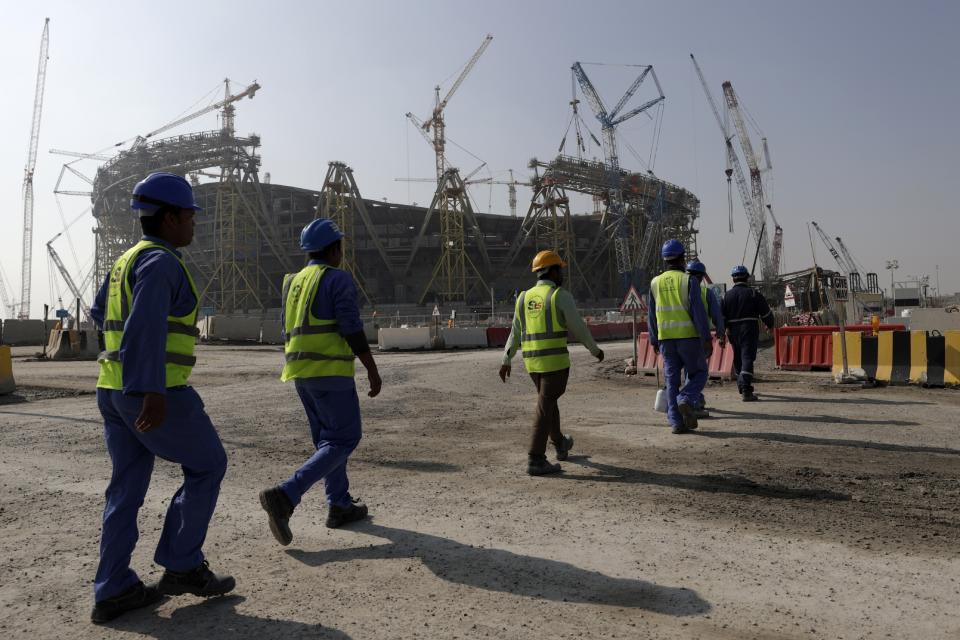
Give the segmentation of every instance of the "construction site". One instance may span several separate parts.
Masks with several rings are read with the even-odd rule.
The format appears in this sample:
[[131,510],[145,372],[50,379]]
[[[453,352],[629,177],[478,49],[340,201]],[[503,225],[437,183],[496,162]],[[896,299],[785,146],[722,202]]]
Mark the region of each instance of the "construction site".
[[[382,198],[385,186],[364,178],[378,159],[315,158],[316,181],[298,185],[276,183],[263,157],[272,140],[245,131],[243,108],[270,91],[269,77],[242,86],[225,79],[212,98],[164,124],[95,152],[49,149],[63,164],[53,193],[87,207],[46,242],[50,290],[33,283],[34,187],[50,34],[44,22],[29,147],[23,180],[23,249],[19,295],[0,269],[0,638],[221,639],[645,638],[722,640],[960,638],[960,470],[960,300],[940,291],[939,275],[897,276],[898,260],[875,266],[858,258],[864,237],[844,241],[829,219],[789,218],[774,204],[770,142],[730,81],[712,84],[693,54],[683,58],[699,108],[708,109],[715,182],[726,187],[726,201],[702,203],[697,190],[639,160],[626,123],[643,116],[656,155],[667,95],[653,65],[569,62],[568,124],[557,148],[531,144],[524,171],[458,167],[448,156],[446,109],[493,42],[492,34],[434,91],[430,113],[404,117],[436,175],[395,180],[427,184],[434,194],[426,206]],[[199,296],[197,317],[177,329],[172,305],[166,331],[197,337],[190,381],[222,442],[227,464],[201,557],[237,578],[234,592],[205,599],[169,595],[103,625],[90,624],[107,485],[118,472],[106,421],[111,396],[145,397],[132,441],[148,442],[146,393],[102,386],[101,366],[122,357],[106,339],[119,331],[116,320],[94,321],[93,297],[144,233],[130,206],[133,187],[156,171],[186,178],[198,208],[192,243],[179,249]],[[369,517],[331,528],[322,483],[290,506],[293,540],[281,543],[261,495],[323,447],[304,415],[303,389],[280,381],[295,335],[335,333],[330,327],[290,326],[285,276],[305,268],[300,231],[317,219],[331,219],[343,233],[341,266],[356,284],[361,321],[384,388],[357,364],[356,384],[363,438],[349,455],[349,499],[369,506]],[[720,242],[741,245],[747,281],[772,309],[773,328],[761,330],[753,373],[739,371],[743,357],[712,315],[703,342],[707,371],[700,425],[684,431],[669,423],[663,341],[647,312],[652,279],[664,272],[663,244],[680,240],[691,262]],[[542,371],[528,381],[525,345],[507,366],[515,312],[534,283],[534,255],[553,250],[594,345],[562,324],[554,336],[547,298],[546,333],[524,327],[517,344],[559,338],[571,357],[557,416],[573,450],[562,456],[558,439],[547,444],[547,458],[563,466],[551,475],[532,474],[531,419],[543,419]],[[152,483],[139,511],[131,565],[147,585],[165,574],[154,548],[189,470],[150,452]],[[92,216],[93,254],[64,257],[57,250]],[[721,269],[703,280],[703,303],[722,301],[730,286]],[[704,211],[718,213],[731,238],[701,235]],[[507,193],[504,210],[478,203],[480,187]],[[627,89],[608,95],[599,90],[604,65]],[[788,243],[810,247],[809,257],[784,259]],[[752,405],[741,386],[757,383]],[[318,361],[355,358],[312,354]]]

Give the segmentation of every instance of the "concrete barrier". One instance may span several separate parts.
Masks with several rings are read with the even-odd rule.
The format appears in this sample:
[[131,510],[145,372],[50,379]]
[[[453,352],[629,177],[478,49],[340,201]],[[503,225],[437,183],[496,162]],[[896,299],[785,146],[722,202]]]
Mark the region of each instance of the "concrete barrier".
[[263,344],[283,344],[282,327],[279,319],[264,319],[261,326],[260,341]]
[[911,330],[927,331],[938,331],[942,332],[960,330],[960,312],[953,311],[949,313],[946,309],[940,308],[917,308],[912,310],[909,322],[909,326]]
[[501,348],[505,346],[508,338],[511,331],[511,327],[491,327],[486,329],[487,341],[487,346],[494,348]]
[[364,331],[366,339],[369,344],[374,344],[378,343],[379,337],[378,333],[379,329],[379,324],[369,321],[364,323]]
[[[774,330],[775,360],[777,367],[783,370],[809,371],[814,370],[830,370],[833,365],[833,355],[835,347],[833,337],[840,328],[835,325],[816,325],[814,326],[782,326]],[[866,334],[872,333],[872,327],[868,325],[851,325],[845,328],[851,332]],[[886,324],[879,327],[881,332],[902,331],[906,328],[903,324]]]
[[444,343],[446,349],[469,348],[485,348],[488,346],[487,337],[487,332],[485,328],[445,328],[441,330]]
[[50,332],[50,338],[47,345],[46,355],[49,359],[56,360],[74,359],[79,360],[95,360],[100,351],[97,332],[93,330],[71,330],[56,328]]
[[0,395],[4,395],[12,393],[16,390],[16,386],[12,370],[12,363],[10,346],[4,345],[0,345]]
[[[861,370],[867,378],[891,384],[917,384],[930,387],[960,387],[960,331],[884,331],[877,336],[865,335],[860,332],[847,332],[845,336],[848,370]],[[835,333],[833,339],[833,375],[839,375],[842,371],[843,361],[839,333]]]
[[198,323],[201,339],[211,341],[223,340],[232,341],[250,341],[255,342],[260,340],[261,332],[261,318],[257,316],[244,316],[212,315],[206,317]]
[[424,327],[399,329],[395,328],[383,328],[379,329],[378,340],[380,350],[423,350],[431,348],[431,332],[430,328]]
[[8,319],[3,322],[3,330],[2,335],[3,343],[14,346],[42,346],[47,340],[44,329],[44,322],[41,320],[24,320]]

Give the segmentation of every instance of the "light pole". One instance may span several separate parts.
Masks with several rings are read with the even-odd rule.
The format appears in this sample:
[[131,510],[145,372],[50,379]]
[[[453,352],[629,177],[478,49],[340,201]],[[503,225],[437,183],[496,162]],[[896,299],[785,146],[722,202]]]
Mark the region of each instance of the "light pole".
[[890,270],[891,276],[891,288],[890,292],[892,304],[893,314],[895,317],[896,313],[896,302],[894,286],[894,271],[899,268],[898,260],[894,259],[895,260],[887,260],[885,269]]

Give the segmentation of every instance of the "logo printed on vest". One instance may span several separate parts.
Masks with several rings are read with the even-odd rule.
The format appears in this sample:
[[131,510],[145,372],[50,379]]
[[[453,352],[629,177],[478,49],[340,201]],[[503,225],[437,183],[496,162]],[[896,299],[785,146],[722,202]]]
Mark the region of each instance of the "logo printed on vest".
[[526,310],[530,313],[531,317],[536,318],[542,314],[544,306],[544,300],[539,294],[532,294],[526,302]]

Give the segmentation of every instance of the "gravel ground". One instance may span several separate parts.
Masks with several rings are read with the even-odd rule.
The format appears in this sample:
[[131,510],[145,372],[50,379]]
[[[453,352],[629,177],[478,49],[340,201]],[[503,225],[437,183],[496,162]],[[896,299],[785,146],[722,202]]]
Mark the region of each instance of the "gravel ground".
[[[284,478],[311,453],[308,431],[294,388],[278,381],[278,348],[229,346],[201,347],[194,381],[221,435],[231,461],[205,549],[214,569],[233,573],[239,582],[234,596],[206,601],[183,595],[99,628],[88,623],[104,491],[110,471],[93,394],[97,364],[27,362],[32,350],[15,350],[14,370],[22,389],[0,406],[0,638],[452,638],[960,638],[960,467],[960,394],[940,389],[835,387],[826,375],[769,372],[769,354],[761,358],[760,403],[742,404],[731,385],[711,384],[706,393],[714,415],[694,434],[674,437],[651,407],[656,389],[653,377],[626,378],[621,374],[629,343],[605,344],[609,359],[600,365],[576,346],[570,388],[560,402],[564,428],[577,442],[562,475],[532,479],[525,475],[525,450],[534,402],[532,385],[518,363],[507,386],[497,379],[497,351],[380,354],[384,393],[371,400],[360,377],[365,437],[350,463],[352,491],[370,505],[371,520],[332,532],[323,526],[326,512],[320,487],[308,494],[292,521],[295,541],[284,549],[271,538],[256,492]],[[141,539],[133,563],[146,581],[160,577],[152,558],[167,502],[179,483],[179,468],[160,461],[140,517]]]

